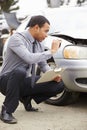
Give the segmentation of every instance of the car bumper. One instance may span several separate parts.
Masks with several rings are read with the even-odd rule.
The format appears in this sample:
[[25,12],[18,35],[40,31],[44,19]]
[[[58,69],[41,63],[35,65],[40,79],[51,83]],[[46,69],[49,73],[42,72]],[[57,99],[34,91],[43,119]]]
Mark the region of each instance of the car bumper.
[[55,59],[55,61],[59,68],[60,67],[64,69],[64,70],[61,76],[62,76],[62,79],[67,88],[70,90],[82,92],[87,92],[87,60],[76,60],[62,59]]

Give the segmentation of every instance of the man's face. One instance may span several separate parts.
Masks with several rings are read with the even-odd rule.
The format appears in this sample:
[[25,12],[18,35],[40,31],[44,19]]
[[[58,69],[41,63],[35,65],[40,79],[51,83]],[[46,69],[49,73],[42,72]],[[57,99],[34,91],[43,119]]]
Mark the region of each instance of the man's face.
[[8,38],[4,38],[3,37],[2,42],[4,45],[5,43],[7,39]]
[[48,32],[50,28],[50,25],[47,23],[46,23],[41,27],[40,27],[37,25],[36,37],[35,37],[37,41],[41,42],[48,36]]

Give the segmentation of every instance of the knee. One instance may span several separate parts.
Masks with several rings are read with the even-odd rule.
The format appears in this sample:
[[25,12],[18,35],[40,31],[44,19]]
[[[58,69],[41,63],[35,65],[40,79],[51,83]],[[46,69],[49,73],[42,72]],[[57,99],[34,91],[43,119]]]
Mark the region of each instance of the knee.
[[63,91],[64,89],[64,83],[62,81],[58,83],[55,82],[51,90],[53,93],[59,93]]
[[61,82],[57,83],[57,85],[56,89],[55,89],[57,93],[59,93],[63,91],[64,89],[64,84],[61,80]]

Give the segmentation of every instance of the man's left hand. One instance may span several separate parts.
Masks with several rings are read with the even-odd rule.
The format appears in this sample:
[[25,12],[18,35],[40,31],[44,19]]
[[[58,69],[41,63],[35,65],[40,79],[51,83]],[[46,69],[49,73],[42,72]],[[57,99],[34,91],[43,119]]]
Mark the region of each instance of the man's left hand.
[[56,77],[53,79],[53,80],[57,82],[60,82],[62,79],[60,75]]

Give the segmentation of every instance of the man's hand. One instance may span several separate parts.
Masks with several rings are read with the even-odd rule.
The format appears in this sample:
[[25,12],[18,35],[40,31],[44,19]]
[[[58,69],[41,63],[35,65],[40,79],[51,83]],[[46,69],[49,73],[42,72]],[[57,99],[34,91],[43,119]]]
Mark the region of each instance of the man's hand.
[[58,40],[53,40],[51,48],[51,52],[52,54],[56,53],[61,44],[61,40],[56,39]]
[[60,75],[58,76],[57,77],[53,79],[53,81],[60,82],[62,79]]

